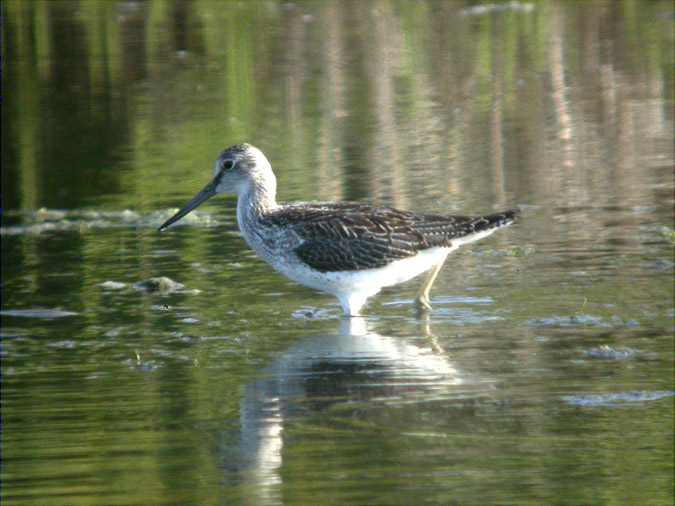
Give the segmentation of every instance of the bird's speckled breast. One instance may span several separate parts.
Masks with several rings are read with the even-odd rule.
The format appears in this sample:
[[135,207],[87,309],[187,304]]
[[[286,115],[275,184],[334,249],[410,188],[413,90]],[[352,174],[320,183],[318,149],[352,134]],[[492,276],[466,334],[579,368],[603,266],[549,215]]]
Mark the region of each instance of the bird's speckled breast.
[[297,265],[299,261],[293,250],[305,241],[290,228],[285,228],[267,223],[261,214],[253,211],[242,213],[242,216],[238,211],[238,224],[244,239],[251,248],[264,260],[277,269],[285,271],[284,267]]

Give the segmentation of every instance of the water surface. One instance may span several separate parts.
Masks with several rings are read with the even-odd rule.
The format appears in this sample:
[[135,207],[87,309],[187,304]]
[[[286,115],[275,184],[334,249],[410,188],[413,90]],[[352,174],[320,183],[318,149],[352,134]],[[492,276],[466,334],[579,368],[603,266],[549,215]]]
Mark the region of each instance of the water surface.
[[[194,2],[19,2],[3,2],[4,92],[2,143],[2,501],[16,505],[169,504],[567,504],[673,504],[673,158],[672,6],[670,2]],[[265,151],[277,173],[281,200],[354,200],[437,213],[480,213],[520,206],[520,223],[453,254],[432,289],[432,313],[419,318],[413,305],[417,282],[387,289],[368,305],[365,318],[343,320],[336,300],[284,280],[249,251],[237,231],[233,198],[218,198],[163,234],[156,227],[207,182],[215,156],[227,145],[248,140]]]

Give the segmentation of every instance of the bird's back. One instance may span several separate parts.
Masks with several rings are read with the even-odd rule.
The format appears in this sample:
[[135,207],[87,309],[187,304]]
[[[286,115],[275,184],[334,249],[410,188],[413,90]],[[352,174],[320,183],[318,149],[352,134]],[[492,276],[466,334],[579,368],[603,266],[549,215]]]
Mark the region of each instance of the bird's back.
[[491,215],[475,217],[415,213],[386,207],[376,207],[359,203],[344,202],[340,203],[306,203],[282,205],[264,216],[263,225],[293,230],[303,241],[293,250],[298,258],[310,267],[321,272],[359,270],[382,267],[393,261],[413,256],[422,251],[438,247],[455,247],[458,241],[470,242],[471,238],[510,224],[514,221],[517,211],[511,210]]

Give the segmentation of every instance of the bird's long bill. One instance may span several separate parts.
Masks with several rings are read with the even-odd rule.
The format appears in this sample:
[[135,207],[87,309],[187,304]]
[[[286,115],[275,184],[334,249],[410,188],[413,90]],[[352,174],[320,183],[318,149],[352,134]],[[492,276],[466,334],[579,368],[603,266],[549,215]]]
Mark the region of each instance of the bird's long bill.
[[161,225],[158,230],[162,231],[185,216],[204,202],[216,194],[216,186],[213,181],[212,181],[203,188],[196,196],[174,215]]

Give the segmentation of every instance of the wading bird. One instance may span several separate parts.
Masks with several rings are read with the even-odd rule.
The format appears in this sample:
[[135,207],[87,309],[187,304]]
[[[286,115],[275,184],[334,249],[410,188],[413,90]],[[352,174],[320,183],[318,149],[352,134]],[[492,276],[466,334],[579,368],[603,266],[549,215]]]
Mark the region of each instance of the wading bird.
[[428,272],[415,300],[421,309],[430,309],[429,291],[450,252],[462,245],[478,240],[514,222],[518,210],[510,210],[490,215],[474,217],[421,214],[359,203],[338,202],[281,204],[276,201],[276,178],[268,160],[260,150],[250,144],[239,144],[222,151],[215,164],[213,179],[187,204],[160,227],[160,231],[179,220],[215,194],[224,193],[237,194],[237,221],[245,241],[258,255],[275,269],[295,282],[337,296],[346,316],[358,316],[367,299],[385,287],[405,282],[423,273]]

